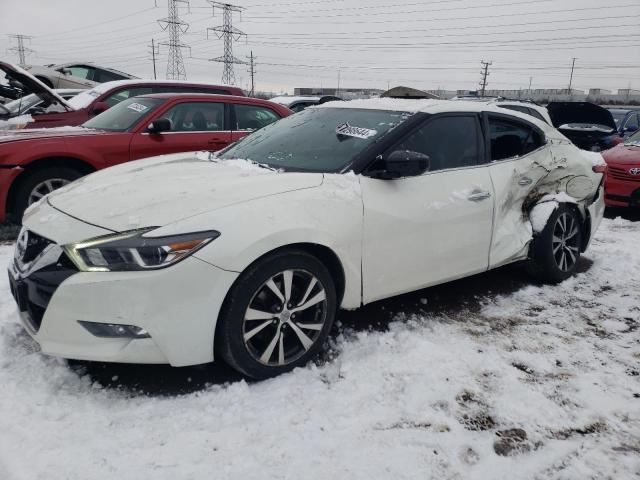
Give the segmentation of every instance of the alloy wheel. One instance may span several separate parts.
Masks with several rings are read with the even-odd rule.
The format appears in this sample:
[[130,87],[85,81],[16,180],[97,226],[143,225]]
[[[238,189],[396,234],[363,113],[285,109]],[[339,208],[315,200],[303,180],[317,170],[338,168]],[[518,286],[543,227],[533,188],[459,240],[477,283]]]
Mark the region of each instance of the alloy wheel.
[[48,194],[59,188],[63,187],[71,182],[70,180],[61,178],[51,178],[39,183],[34,187],[29,195],[28,200],[28,205],[35,203]]
[[290,269],[275,274],[255,292],[245,312],[243,323],[243,338],[246,349],[255,360],[266,366],[282,366],[294,362],[313,346],[319,338],[327,320],[327,301],[325,289],[318,278],[306,270]]
[[579,238],[578,231],[578,226],[573,216],[565,212],[558,217],[554,226],[552,241],[553,254],[556,264],[561,271],[566,272],[570,270],[576,263],[579,255],[579,247],[578,242]]

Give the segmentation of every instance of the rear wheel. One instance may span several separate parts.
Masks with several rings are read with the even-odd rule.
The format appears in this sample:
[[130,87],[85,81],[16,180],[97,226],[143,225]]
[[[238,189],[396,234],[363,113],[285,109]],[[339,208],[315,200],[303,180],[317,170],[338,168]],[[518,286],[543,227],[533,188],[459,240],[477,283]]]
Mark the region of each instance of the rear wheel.
[[216,335],[216,349],[231,366],[248,376],[258,379],[271,377],[305,364],[319,353],[333,323],[337,306],[334,283],[327,269],[319,260],[303,251],[283,251],[259,261],[242,274],[230,292],[222,312]]
[[70,183],[83,175],[83,173],[75,169],[68,167],[49,167],[31,172],[22,180],[16,192],[13,213],[15,221],[20,221],[25,210],[29,206],[55,190]]
[[565,204],[560,204],[550,217],[545,227],[539,234],[535,236],[530,251],[530,258],[528,264],[529,273],[541,280],[552,283],[558,283],[570,277],[575,271],[581,254],[582,236],[582,222],[581,217],[575,207]]

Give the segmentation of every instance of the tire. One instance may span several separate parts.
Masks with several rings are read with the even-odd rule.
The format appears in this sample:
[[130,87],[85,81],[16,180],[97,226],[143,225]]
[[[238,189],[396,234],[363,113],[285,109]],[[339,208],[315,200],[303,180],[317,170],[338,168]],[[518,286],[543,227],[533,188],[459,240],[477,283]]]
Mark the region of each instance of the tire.
[[560,204],[550,217],[544,229],[534,237],[530,250],[529,260],[527,264],[527,271],[536,278],[546,283],[558,283],[570,277],[575,271],[580,258],[582,242],[582,217],[574,206],[566,204]]
[[[327,268],[314,256],[299,250],[284,250],[259,260],[242,273],[228,294],[222,309],[216,332],[215,349],[229,365],[246,376],[256,379],[266,379],[304,365],[320,352],[332,326],[337,308],[337,300],[334,282]],[[290,288],[285,288],[288,277]],[[308,308],[300,309],[305,304]],[[282,299],[290,300],[283,303]]]
[[20,223],[23,213],[30,204],[52,191],[73,181],[83,176],[83,173],[70,167],[64,167],[50,167],[27,172],[25,177],[21,180],[15,194],[12,212],[13,220]]

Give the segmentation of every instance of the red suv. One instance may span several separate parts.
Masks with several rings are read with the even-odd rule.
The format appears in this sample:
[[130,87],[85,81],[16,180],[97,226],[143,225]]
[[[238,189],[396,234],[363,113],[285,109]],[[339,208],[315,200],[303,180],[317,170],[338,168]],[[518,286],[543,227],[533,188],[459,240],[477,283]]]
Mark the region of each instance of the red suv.
[[0,133],[0,220],[19,220],[27,206],[54,190],[88,173],[124,162],[157,155],[200,150],[218,151],[251,132],[293,113],[285,107],[268,101],[236,96],[195,94],[151,94],[124,100],[114,107],[79,126],[62,129],[8,130]]
[[238,87],[176,81],[150,80],[126,80],[105,82],[83,92],[69,100],[65,101],[50,88],[22,69],[8,63],[0,62],[0,70],[4,71],[9,83],[19,88],[23,95],[34,93],[43,99],[47,108],[45,113],[34,114],[23,122],[13,122],[13,128],[43,128],[80,125],[95,116],[124,100],[136,96],[154,93],[202,93],[226,95],[244,96],[244,92]]

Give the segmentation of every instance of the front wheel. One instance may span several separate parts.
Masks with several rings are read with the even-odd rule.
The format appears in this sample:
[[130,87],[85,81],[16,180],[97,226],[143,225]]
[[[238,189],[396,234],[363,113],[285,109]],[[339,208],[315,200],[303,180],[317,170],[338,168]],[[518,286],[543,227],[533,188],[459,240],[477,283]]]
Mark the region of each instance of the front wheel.
[[329,271],[320,261],[308,253],[296,250],[279,252],[257,262],[242,274],[232,288],[223,308],[216,334],[216,349],[228,364],[249,377],[260,379],[271,377],[305,364],[319,353],[333,323],[337,306],[335,287]]
[[83,176],[83,174],[77,170],[69,167],[58,167],[56,166],[25,173],[26,177],[23,178],[16,192],[12,216],[15,221],[20,222],[23,214],[27,207],[34,203],[55,190],[62,187]]
[[559,204],[548,220],[544,229],[534,237],[530,252],[530,256],[527,267],[530,274],[543,281],[553,283],[558,283],[570,277],[575,271],[581,254],[582,236],[582,224],[581,217],[576,208],[567,204]]

